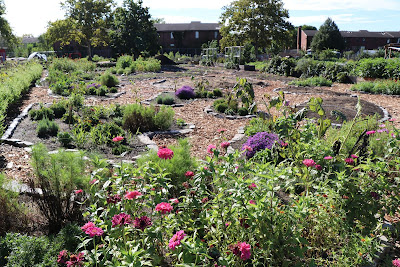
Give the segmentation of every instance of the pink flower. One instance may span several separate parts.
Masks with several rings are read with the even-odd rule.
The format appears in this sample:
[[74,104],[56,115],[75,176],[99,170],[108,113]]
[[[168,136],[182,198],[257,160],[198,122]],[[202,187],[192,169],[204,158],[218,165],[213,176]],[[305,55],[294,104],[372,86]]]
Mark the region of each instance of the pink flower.
[[223,133],[228,130],[224,128],[222,128],[217,130],[219,133]]
[[389,133],[389,130],[385,128],[386,129],[380,129],[376,131],[379,133],[383,133],[384,132]]
[[212,144],[210,144],[209,146],[208,144],[207,151],[209,154],[213,154],[215,152],[213,152],[216,148],[216,146]]
[[119,213],[121,214],[114,215],[112,219],[112,227],[121,226],[125,224],[131,224],[132,222],[132,221],[129,214],[123,213]]
[[252,190],[258,186],[254,183],[251,184],[247,187]]
[[70,257],[70,260],[66,262],[67,266],[68,267],[82,267],[83,265],[83,261],[85,260],[83,251],[77,254],[79,255],[72,254]]
[[69,258],[68,251],[66,250],[62,250],[61,252],[60,250],[57,260],[57,262],[61,264],[66,264],[66,262],[67,262]]
[[311,167],[315,165],[316,164],[314,160],[310,159],[304,159],[303,162],[303,164],[307,166],[307,167]]
[[230,143],[228,142],[223,142],[220,144],[221,148],[226,149],[230,146]]
[[208,197],[204,197],[201,201],[203,204],[209,201]]
[[174,199],[170,199],[170,203],[171,202],[175,204],[178,204],[179,202],[180,201],[176,198],[172,198]]
[[318,169],[316,170],[320,171],[322,170],[322,166],[317,164],[313,166],[316,168],[314,169]]
[[256,205],[256,202],[254,200],[250,200],[249,203],[250,204],[252,205]]
[[345,161],[348,165],[353,165],[354,164],[354,160],[351,158],[346,158]]
[[152,222],[150,218],[146,216],[142,216],[142,217],[135,218],[134,222],[133,223],[135,228],[142,229],[140,230],[144,231],[144,229],[152,225]]
[[394,118],[392,118],[388,120],[391,122],[393,122],[397,119]]
[[398,258],[392,261],[392,265],[395,267],[400,267],[400,259]]
[[97,182],[97,179],[93,179],[89,181],[89,184],[93,185],[93,184]]
[[108,204],[112,203],[115,204],[121,201],[121,196],[118,194],[113,195],[111,196],[112,195],[107,196],[107,200],[106,198]]
[[171,212],[173,209],[172,205],[170,203],[164,202],[160,202],[162,203],[157,204],[155,208],[156,211],[160,211],[163,215],[164,214]]
[[376,131],[374,130],[370,130],[372,131],[368,131],[367,130],[366,135],[370,135],[376,133]]
[[242,150],[251,152],[252,151],[253,151],[252,147],[251,147],[247,145],[243,146],[243,149]]
[[240,257],[243,261],[248,260],[251,256],[251,245],[250,245],[245,242],[242,242],[238,244],[238,247],[241,254]]
[[380,128],[385,128],[387,126],[384,124],[379,125]]
[[125,139],[123,138],[125,137],[119,136],[115,137],[111,140],[114,142],[119,142]]
[[331,156],[327,156],[323,158],[326,160],[330,160],[334,158]]
[[75,194],[79,194],[83,192],[83,190],[81,189],[77,190],[74,191]]
[[185,176],[189,178],[194,176],[194,172],[190,171],[187,171],[185,174]]
[[281,144],[282,147],[287,147],[288,145],[288,143],[282,141]]
[[354,154],[353,155],[352,153],[351,158],[355,159],[359,157],[358,156]]
[[124,198],[129,200],[136,199],[143,194],[141,193],[140,192],[135,190],[136,191],[130,191],[126,192],[126,193],[124,197]]
[[230,222],[226,222],[225,225],[227,227],[232,223]]
[[88,222],[82,227],[81,228],[84,232],[90,236],[90,237],[99,236],[103,235],[104,231],[100,228],[95,226],[93,222]]
[[176,246],[179,246],[181,242],[186,235],[183,230],[181,230],[177,232],[173,236],[169,241],[168,247],[173,250],[174,250]]
[[174,152],[170,149],[166,147],[163,147],[159,148],[159,149],[157,153],[158,157],[162,159],[172,159],[174,155]]

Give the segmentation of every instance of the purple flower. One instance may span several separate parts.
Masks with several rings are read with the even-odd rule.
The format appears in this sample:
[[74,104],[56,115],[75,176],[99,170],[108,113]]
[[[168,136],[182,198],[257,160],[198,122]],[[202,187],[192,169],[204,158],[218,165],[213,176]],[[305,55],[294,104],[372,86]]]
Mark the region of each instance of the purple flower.
[[[263,132],[259,132],[254,135],[248,138],[248,140],[244,143],[242,147],[242,151],[245,150],[246,152],[246,157],[249,158],[253,157],[254,155],[257,151],[261,151],[267,149],[271,149],[273,146],[279,139],[278,135],[274,133]],[[250,146],[251,150],[248,149]]]
[[183,86],[175,92],[175,94],[178,98],[183,99],[190,99],[195,98],[195,93],[193,88],[189,86]]
[[144,229],[152,225],[152,222],[150,218],[146,216],[141,216],[143,217],[139,217],[135,218],[133,223],[135,228],[142,229],[140,230],[144,231]]

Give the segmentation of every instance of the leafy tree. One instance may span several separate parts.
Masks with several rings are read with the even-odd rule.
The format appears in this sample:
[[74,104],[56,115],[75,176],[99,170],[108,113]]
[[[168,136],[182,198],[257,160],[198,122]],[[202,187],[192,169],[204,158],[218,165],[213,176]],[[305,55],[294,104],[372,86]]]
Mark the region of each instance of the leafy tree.
[[90,58],[92,54],[92,47],[103,45],[106,46],[109,40],[107,30],[109,25],[111,13],[111,9],[114,3],[114,0],[66,0],[60,4],[66,13],[64,20],[58,20],[52,23],[50,23],[46,34],[47,38],[53,42],[61,41],[61,45],[67,45],[71,42],[74,41],[87,48],[87,53]]
[[338,27],[332,19],[328,18],[321,26],[318,31],[313,38],[311,44],[311,49],[314,51],[321,51],[327,49],[336,49],[340,51],[344,50],[345,44],[343,37],[341,35]]
[[114,19],[112,25],[111,37],[112,41],[111,44],[114,51],[120,54],[131,54],[137,57],[142,53],[154,55],[159,49],[159,45],[157,44],[158,36],[147,7],[142,7],[142,0],[138,0],[137,4],[134,0],[124,0],[123,6],[116,9],[114,13]]
[[286,40],[288,38],[287,33],[293,26],[286,20],[289,16],[288,11],[283,8],[283,2],[280,0],[236,0],[224,8],[224,12],[221,16],[221,22],[222,26],[220,31],[222,36],[221,45],[223,47],[235,45],[242,45],[247,42],[251,43],[255,48],[256,53],[258,52],[258,48],[264,48],[268,47],[273,43],[279,43]]
[[[304,25],[301,26],[302,30],[316,30],[318,29],[314,26],[304,24]],[[296,29],[297,31],[297,26]]]
[[12,30],[8,22],[4,17],[6,10],[3,0],[0,0],[0,28],[1,40],[4,44],[6,46],[12,47],[16,45],[18,41],[17,37],[12,33]]

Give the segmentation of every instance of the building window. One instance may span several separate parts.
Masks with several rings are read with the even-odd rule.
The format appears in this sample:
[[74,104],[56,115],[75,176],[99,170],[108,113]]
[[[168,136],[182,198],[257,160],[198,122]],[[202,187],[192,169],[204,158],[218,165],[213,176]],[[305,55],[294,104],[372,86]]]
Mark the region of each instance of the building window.
[[199,31],[196,31],[195,34],[195,38],[198,39],[199,39]]
[[387,44],[391,43],[390,42],[390,39],[387,39]]
[[362,41],[365,42],[365,38],[363,38]]
[[173,32],[170,33],[170,38],[173,39],[174,39]]
[[218,31],[215,31],[214,34],[214,39],[217,39],[218,37]]

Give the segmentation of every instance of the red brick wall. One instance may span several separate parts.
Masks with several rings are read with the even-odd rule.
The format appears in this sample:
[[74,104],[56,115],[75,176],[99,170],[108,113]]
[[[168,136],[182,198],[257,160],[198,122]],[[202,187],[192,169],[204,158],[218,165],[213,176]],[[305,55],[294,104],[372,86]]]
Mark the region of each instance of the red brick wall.
[[[160,35],[159,41],[160,45],[164,48],[201,48],[201,44],[211,41],[215,39],[215,31],[199,31],[199,38],[195,38],[195,31],[184,31],[183,36],[182,42],[180,45],[178,39],[174,37],[174,39],[171,39],[171,32],[159,32],[159,37]],[[217,36],[217,37],[218,42],[221,38],[221,37],[218,31]],[[175,46],[171,46],[172,43]]]

